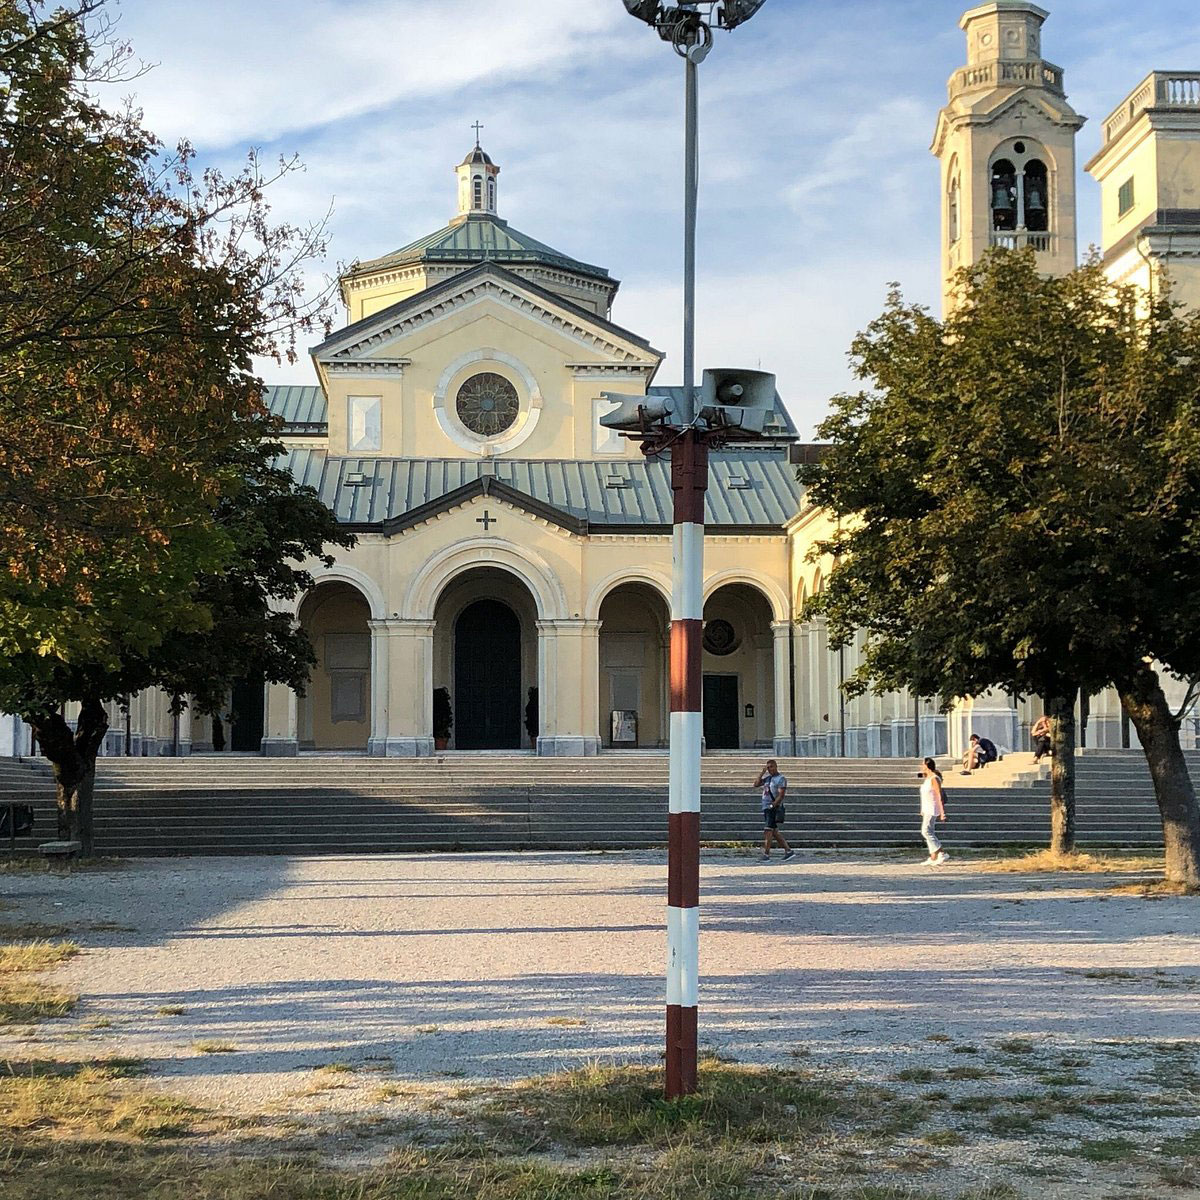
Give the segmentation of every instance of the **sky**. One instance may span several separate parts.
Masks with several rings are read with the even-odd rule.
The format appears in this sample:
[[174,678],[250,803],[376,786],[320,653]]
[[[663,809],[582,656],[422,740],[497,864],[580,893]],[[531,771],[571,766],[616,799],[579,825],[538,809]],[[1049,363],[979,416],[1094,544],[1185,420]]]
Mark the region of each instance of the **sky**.
[[[473,145],[472,123],[483,122],[482,144],[501,169],[498,208],[512,226],[576,258],[605,266],[621,282],[612,317],[668,354],[655,383],[679,383],[682,246],[682,64],[614,0],[112,0],[120,34],[152,70],[120,89],[143,107],[145,124],[167,143],[190,139],[202,165],[235,171],[253,146],[268,159],[298,154],[306,169],[274,185],[269,198],[278,219],[307,224],[330,211],[328,260],[314,267],[314,281],[351,262],[387,253],[445,225],[457,209],[453,168]],[[846,355],[852,337],[880,311],[891,280],[912,300],[939,307],[939,175],[929,145],[950,73],[967,61],[959,0],[768,0],[753,19],[731,33],[721,33],[700,75],[701,174],[698,243],[697,364],[771,370],[802,435],[809,437],[834,394],[854,386]],[[1044,56],[1065,68],[1067,97],[1088,120],[1078,140],[1080,251],[1099,239],[1098,188],[1081,168],[1099,147],[1101,122],[1150,70],[1200,70],[1200,9],[1190,0],[1041,0],[1052,13],[1043,31]],[[267,382],[316,382],[305,358],[294,365],[262,364]]]

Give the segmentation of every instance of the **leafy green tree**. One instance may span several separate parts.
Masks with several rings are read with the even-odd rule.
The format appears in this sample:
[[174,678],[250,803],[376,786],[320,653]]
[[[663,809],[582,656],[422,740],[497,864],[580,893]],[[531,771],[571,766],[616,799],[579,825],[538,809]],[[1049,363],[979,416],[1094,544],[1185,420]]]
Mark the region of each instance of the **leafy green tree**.
[[[1108,283],[1096,262],[1059,279],[1042,277],[1031,254],[996,251],[961,276],[958,307],[941,323],[893,290],[884,312],[853,342],[852,357],[866,390],[838,397],[820,431],[832,444],[820,464],[805,471],[814,499],[843,519],[837,536],[817,549],[838,556],[826,590],[814,606],[828,615],[835,645],[864,629],[868,648],[850,689],[908,687],[920,695],[973,696],[992,688],[1045,697],[1069,752],[1071,699],[1114,683],[1147,755],[1163,823],[1167,879],[1200,887],[1200,812],[1160,677],[1164,669],[1190,678],[1200,673],[1200,641],[1193,604],[1200,578],[1200,377],[1200,317],[1175,311],[1165,297],[1148,304]],[[1074,838],[1071,754],[1055,754],[1054,848],[1066,851]]]
[[[291,164],[268,176],[253,155],[236,177],[194,172],[188,146],[168,155],[132,111],[108,112],[93,99],[99,83],[121,77],[129,51],[112,40],[100,0],[84,0],[52,12],[37,0],[0,2],[0,708],[26,717],[56,770],[62,830],[90,837],[87,818],[96,755],[107,727],[105,702],[154,682],[206,696],[221,683],[213,634],[226,632],[245,586],[270,599],[286,599],[295,579],[285,561],[294,553],[316,554],[332,522],[316,513],[315,499],[271,472],[260,444],[266,422],[253,356],[293,354],[296,333],[323,321],[327,295],[305,302],[301,267],[321,249],[321,224],[304,229],[272,223],[264,192]],[[239,651],[253,643],[269,677],[293,678],[305,644],[250,608]],[[62,706],[75,700],[81,708],[74,731],[62,719]],[[253,538],[269,534],[279,555],[273,562]]]

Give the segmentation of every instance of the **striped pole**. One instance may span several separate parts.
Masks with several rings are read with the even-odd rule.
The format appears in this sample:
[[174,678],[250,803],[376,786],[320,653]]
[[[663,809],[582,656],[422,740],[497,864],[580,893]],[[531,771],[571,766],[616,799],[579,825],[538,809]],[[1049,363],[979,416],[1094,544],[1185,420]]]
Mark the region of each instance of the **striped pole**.
[[671,1099],[697,1090],[697,1051],[700,769],[702,732],[701,671],[703,612],[702,587],[705,491],[707,486],[708,448],[704,432],[688,428],[671,447],[671,467],[674,504],[672,616],[670,638],[670,735],[668,845],[668,939],[665,1096]]

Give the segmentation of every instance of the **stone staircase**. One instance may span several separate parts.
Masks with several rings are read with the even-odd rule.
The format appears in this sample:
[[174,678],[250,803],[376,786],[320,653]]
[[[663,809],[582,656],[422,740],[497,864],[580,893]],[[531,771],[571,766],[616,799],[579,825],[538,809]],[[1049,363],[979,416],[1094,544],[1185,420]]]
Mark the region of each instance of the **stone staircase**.
[[[666,835],[667,758],[662,754],[616,753],[584,759],[452,753],[420,760],[313,755],[288,760],[232,755],[161,758],[101,759],[95,799],[97,850],[104,854],[358,853],[458,849],[557,849],[661,847]],[[787,835],[804,848],[918,845],[916,764],[908,759],[780,759],[789,781]],[[1049,837],[1049,783],[1025,756],[1015,755],[969,778],[948,773],[948,845],[1042,843]],[[1088,752],[1078,757],[1080,843],[1158,846],[1162,838],[1146,765],[1140,752]],[[760,837],[758,794],[750,786],[764,756],[715,754],[702,763],[702,836],[708,843],[747,842]],[[12,799],[35,804],[37,841],[53,836],[53,790],[47,764],[0,760],[0,805]],[[1200,778],[1200,753],[1188,754],[1196,778]]]

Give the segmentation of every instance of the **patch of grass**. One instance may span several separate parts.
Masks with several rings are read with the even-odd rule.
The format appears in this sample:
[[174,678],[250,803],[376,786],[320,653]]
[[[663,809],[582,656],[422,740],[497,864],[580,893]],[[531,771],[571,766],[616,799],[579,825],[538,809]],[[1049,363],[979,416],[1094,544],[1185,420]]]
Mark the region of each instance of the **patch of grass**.
[[192,1042],[192,1049],[198,1053],[205,1054],[216,1054],[231,1053],[236,1051],[236,1046],[231,1042],[212,1039],[202,1039]]
[[594,1066],[517,1084],[498,1094],[486,1091],[478,1094],[486,1098],[477,1111],[483,1125],[522,1144],[550,1142],[568,1148],[641,1145],[661,1148],[683,1139],[700,1143],[733,1136],[741,1144],[763,1144],[795,1137],[825,1126],[832,1116],[845,1108],[847,1101],[797,1072],[783,1069],[770,1070],[709,1063],[701,1066],[698,1093],[669,1101],[662,1098],[662,1072],[654,1068]]
[[1162,867],[1161,857],[1116,853],[1098,854],[1078,853],[1061,855],[1045,849],[1021,855],[985,860],[976,864],[976,869],[985,873],[1029,873],[1064,872],[1098,874],[1156,871],[1161,875]]
[[1182,883],[1170,882],[1163,880],[1149,880],[1141,882],[1115,886],[1105,890],[1106,894],[1135,896],[1147,899],[1159,899],[1177,896],[1200,896],[1200,889]]
[[961,1044],[952,1046],[952,1053],[963,1055],[972,1055],[980,1053],[979,1048],[973,1045],[967,1044]]
[[932,1132],[924,1136],[922,1140],[925,1144],[937,1147],[947,1147],[960,1146],[966,1144],[967,1138],[957,1130],[945,1129]]
[[936,1073],[928,1068],[907,1068],[895,1073],[891,1078],[898,1081],[907,1082],[925,1083],[935,1081]]
[[992,1133],[1002,1136],[1032,1132],[1036,1126],[1036,1121],[1034,1116],[1026,1112],[1007,1110],[992,1115],[988,1122],[988,1127]]
[[1080,1141],[1070,1152],[1091,1162],[1100,1163],[1132,1162],[1138,1155],[1138,1145],[1126,1137],[1115,1137],[1113,1138]]
[[423,1034],[435,1034],[441,1032],[441,1027],[437,1025],[425,1025],[416,1027],[416,1032]]
[[998,1044],[998,1049],[1006,1054],[1019,1055],[1028,1055],[1033,1053],[1035,1048],[1034,1042],[1030,1038],[1015,1037],[1002,1040]]
[[155,1015],[164,1017],[184,1015],[187,1010],[185,1006],[178,1004],[166,1004],[158,1007],[155,1011]]
[[1000,1098],[992,1095],[962,1097],[951,1104],[952,1110],[958,1112],[985,1112],[990,1110],[1000,1103]]
[[0,923],[0,942],[9,942],[56,939],[66,937],[71,930],[65,925],[30,922],[13,924]]
[[119,1134],[136,1138],[158,1138],[185,1134],[200,1111],[181,1101],[127,1086],[127,1081],[145,1073],[145,1066],[139,1059],[111,1058],[87,1062],[66,1062],[54,1060],[9,1061],[0,1065],[0,1129],[11,1138],[35,1132],[41,1140],[50,1136],[95,1137],[107,1134]]
[[1139,979],[1135,972],[1119,969],[1094,969],[1081,972],[1084,978],[1095,980],[1116,980],[1127,981]]
[[587,1022],[583,1019],[563,1016],[554,1016],[546,1019],[546,1024],[553,1026],[571,1027],[586,1026]]
[[33,856],[5,855],[0,861],[0,874],[49,874],[96,873],[126,869],[130,863],[126,859],[99,856],[88,859],[74,859],[67,861],[54,861],[38,854]]
[[925,1040],[930,1042],[939,1043],[949,1043],[953,1041],[950,1035],[943,1033],[937,1033],[926,1036]]
[[27,978],[30,974],[46,970],[74,956],[80,949],[73,941],[32,941],[23,943],[0,945],[0,1026],[33,1023],[65,1016],[75,1007],[78,997],[48,986],[35,979]]
[[92,1018],[82,1023],[81,1028],[88,1030],[99,1030],[112,1028],[114,1024],[112,1019],[104,1017]]
[[87,927],[89,931],[98,932],[125,932],[129,933],[136,932],[135,928],[131,926],[113,921],[100,921],[90,923]]
[[1163,1149],[1166,1153],[1175,1155],[1200,1158],[1200,1128],[1184,1135],[1167,1139],[1163,1144]]
[[946,1078],[952,1080],[981,1080],[995,1077],[996,1072],[986,1068],[970,1066],[950,1067],[946,1072]]

